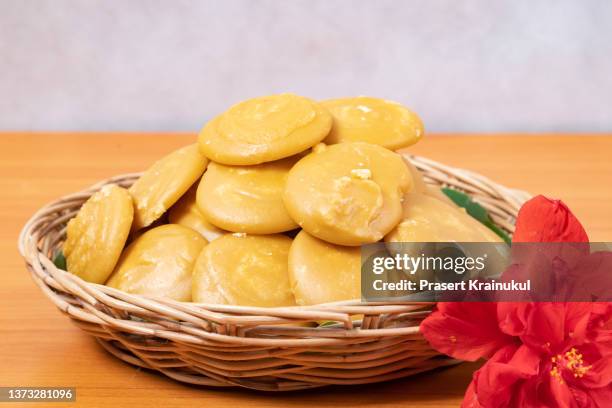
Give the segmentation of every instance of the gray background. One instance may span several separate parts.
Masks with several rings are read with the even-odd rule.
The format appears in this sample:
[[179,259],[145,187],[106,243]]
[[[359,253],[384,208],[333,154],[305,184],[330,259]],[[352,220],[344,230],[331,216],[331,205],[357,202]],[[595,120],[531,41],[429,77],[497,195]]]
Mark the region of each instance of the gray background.
[[237,101],[258,95],[289,91],[316,98],[364,94],[398,100],[420,113],[430,131],[612,131],[612,2],[606,0],[478,1],[449,0],[397,1],[237,1],[138,1],[0,0],[0,130],[197,130],[209,118]]

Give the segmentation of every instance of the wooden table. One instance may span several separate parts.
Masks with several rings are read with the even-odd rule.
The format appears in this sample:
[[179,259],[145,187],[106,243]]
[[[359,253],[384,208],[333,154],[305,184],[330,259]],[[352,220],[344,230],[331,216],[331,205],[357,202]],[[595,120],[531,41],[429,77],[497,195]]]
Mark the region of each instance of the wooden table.
[[[126,134],[122,133],[50,134],[0,133],[0,250],[3,257],[0,319],[0,386],[76,386],[78,405],[95,407],[144,406],[182,407],[186,406],[219,407],[365,406],[454,407],[459,405],[464,391],[477,364],[465,364],[448,369],[388,383],[350,388],[331,388],[288,394],[267,394],[236,390],[205,389],[179,384],[154,373],[134,368],[112,357],[56,310],[32,282],[16,249],[17,234],[29,216],[43,204],[60,196],[83,188],[111,175],[142,170],[159,157],[177,147],[195,141],[192,134]],[[612,240],[612,136],[509,135],[431,135],[410,151],[436,160],[477,171],[505,185],[563,199],[583,222],[593,241]]]

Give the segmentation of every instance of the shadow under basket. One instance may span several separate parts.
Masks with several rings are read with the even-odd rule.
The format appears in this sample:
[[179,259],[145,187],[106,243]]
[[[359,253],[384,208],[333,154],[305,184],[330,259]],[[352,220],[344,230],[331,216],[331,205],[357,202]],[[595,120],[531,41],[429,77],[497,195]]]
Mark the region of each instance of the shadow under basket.
[[[419,332],[419,323],[432,311],[433,303],[368,303],[353,301],[304,307],[263,308],[189,303],[129,294],[103,285],[89,283],[54,266],[52,256],[63,243],[67,223],[91,195],[105,184],[115,183],[128,188],[140,174],[126,174],[103,181],[86,190],[62,198],[40,209],[25,225],[19,237],[19,249],[35,282],[60,310],[70,317],[76,325],[93,336],[109,353],[133,365],[157,371],[177,381],[199,385],[218,387],[234,386],[267,391],[285,391],[311,388],[334,384],[345,385],[373,383],[404,377],[436,368],[459,363],[433,350]],[[522,203],[529,197],[527,193],[507,188],[469,171],[449,167],[425,158],[405,155],[423,174],[427,183],[450,187],[467,193],[489,211],[495,223],[509,233],[513,233],[515,217]],[[322,321],[329,322],[322,326],[316,324]]]

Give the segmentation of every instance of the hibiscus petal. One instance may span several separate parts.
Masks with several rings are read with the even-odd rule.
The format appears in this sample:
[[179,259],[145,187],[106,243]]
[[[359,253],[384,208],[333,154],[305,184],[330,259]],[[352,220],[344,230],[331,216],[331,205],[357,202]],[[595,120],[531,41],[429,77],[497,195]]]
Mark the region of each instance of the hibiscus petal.
[[499,328],[505,333],[512,336],[519,336],[525,332],[529,314],[533,303],[525,302],[499,302],[497,308],[497,316]]
[[[581,379],[580,383],[585,387],[592,389],[595,388],[611,388],[612,382],[612,354],[603,357],[591,365],[591,367]],[[612,404],[612,399],[610,401]]]
[[573,408],[577,406],[574,403],[575,399],[570,389],[566,383],[551,378],[547,381],[548,387],[548,391],[546,396],[542,395],[546,400],[551,402],[551,406],[562,408]]
[[612,303],[608,302],[593,302],[593,318],[598,321],[598,325],[612,329]]
[[480,369],[474,375],[475,390],[478,400],[483,407],[507,407],[516,393],[516,388],[521,386],[524,380],[536,376],[539,370],[540,360],[539,354],[532,349],[523,345],[517,347],[516,345],[510,345],[501,349]]
[[[612,329],[605,329],[601,330],[598,330],[595,335],[593,339],[593,340],[597,345],[602,347],[608,350],[612,350]],[[601,353],[604,354],[606,353]]]
[[593,304],[585,302],[569,302],[565,304],[565,330],[574,343],[580,343],[586,339],[589,327],[589,323],[591,320],[591,314],[593,311]]
[[475,390],[475,382],[472,380],[467,389],[462,402],[461,408],[483,408],[478,401],[477,396]]
[[566,276],[566,281],[571,283],[572,289],[570,296],[572,300],[583,301],[598,300],[605,302],[612,300],[612,252],[605,251],[599,251],[586,256],[582,257],[578,263]]
[[436,350],[455,358],[470,361],[474,361],[480,358],[487,358],[494,354],[498,349],[514,342],[513,338],[502,333],[497,326],[496,303],[447,302],[438,304],[437,310],[433,312],[421,323],[420,328],[422,334]]
[[523,204],[517,216],[515,231],[513,237],[513,242],[589,242],[588,237],[584,229],[578,220],[561,200],[551,200],[539,194]]
[[565,318],[566,308],[564,303],[543,303],[534,303],[528,318],[527,325],[525,331],[520,337],[525,344],[543,352],[550,352],[563,346],[564,341],[566,337],[565,326]]
[[588,394],[597,407],[602,408],[607,408],[610,406],[612,399],[612,387],[601,387],[603,388],[593,389],[589,390]]
[[570,388],[571,396],[570,404],[571,407],[588,408],[598,408],[598,406],[593,399],[590,393],[582,389],[576,388]]
[[543,408],[550,406],[544,402],[539,394],[538,389],[542,382],[539,377],[535,377],[523,381],[512,401],[512,407],[529,408]]

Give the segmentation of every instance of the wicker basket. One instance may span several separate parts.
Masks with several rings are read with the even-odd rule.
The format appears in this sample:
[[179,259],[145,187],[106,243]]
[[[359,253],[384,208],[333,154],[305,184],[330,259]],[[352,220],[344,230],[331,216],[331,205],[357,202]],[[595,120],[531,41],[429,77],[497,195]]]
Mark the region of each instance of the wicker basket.
[[[112,182],[126,187],[132,184],[139,174],[128,174],[105,180],[84,191],[64,197],[42,208],[27,223],[19,236],[19,249],[35,282],[48,297],[83,330],[94,336],[107,351],[130,364],[158,371],[178,381],[207,386],[236,386],[268,391],[284,391],[311,388],[334,384],[361,384],[390,380],[457,363],[433,350],[419,333],[419,323],[430,311],[433,305],[429,303],[364,303],[353,301],[304,307],[264,308],[185,303],[164,299],[132,295],[101,285],[89,283],[55,267],[50,258],[63,241],[67,221],[72,218],[86,199],[103,185]],[[506,188],[468,171],[452,168],[421,157],[405,156],[423,172],[428,183],[450,186],[468,193],[489,210],[495,222],[509,232],[513,232],[513,222],[519,207],[529,197],[526,193]],[[330,321],[337,323],[314,328],[290,323]],[[354,321],[352,316],[363,315],[362,319]]]

